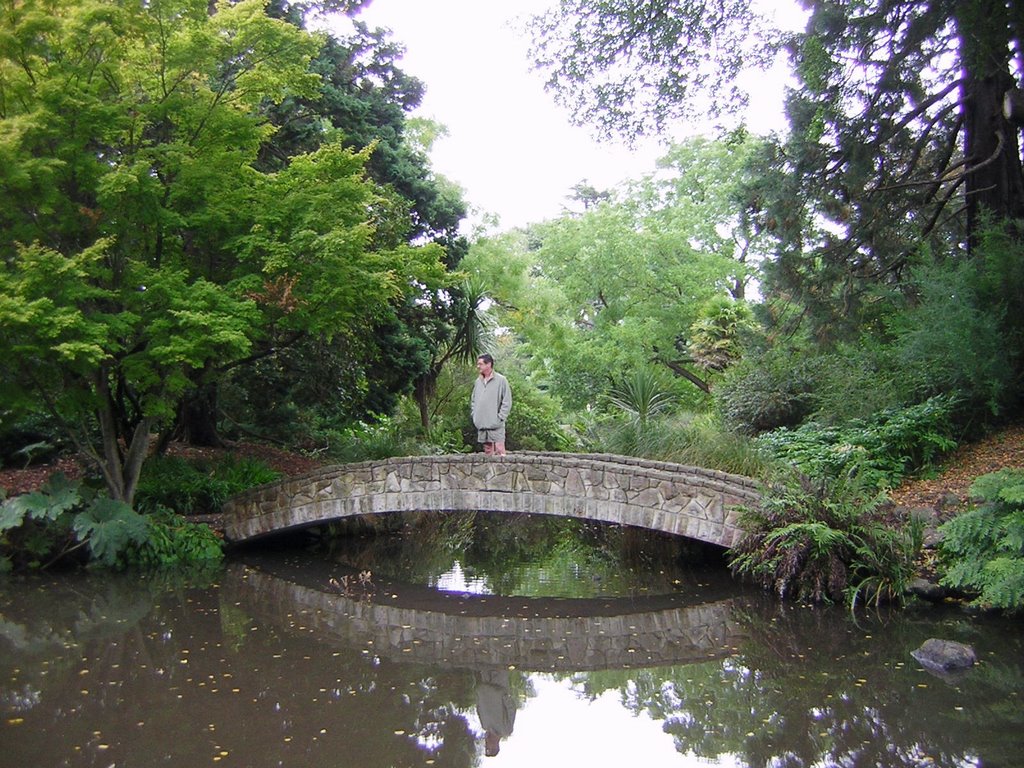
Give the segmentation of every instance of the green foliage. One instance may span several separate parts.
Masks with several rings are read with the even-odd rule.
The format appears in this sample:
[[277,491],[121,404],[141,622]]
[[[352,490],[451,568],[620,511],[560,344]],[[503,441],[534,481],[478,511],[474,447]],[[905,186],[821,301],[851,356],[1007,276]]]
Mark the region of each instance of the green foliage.
[[850,583],[846,591],[846,600],[854,610],[858,604],[878,606],[886,602],[900,602],[904,599],[915,572],[915,564],[924,542],[924,520],[912,515],[907,521],[897,524],[890,520],[870,520],[866,522],[866,535],[858,534],[851,536],[854,546],[854,551]]
[[115,565],[121,553],[146,541],[146,520],[123,502],[98,495],[79,481],[70,481],[62,475],[55,475],[37,491],[13,497],[0,504],[0,560],[8,570],[18,560],[34,567],[44,566],[57,561],[84,547],[88,548],[92,561],[103,566]]
[[668,148],[657,173],[610,192],[579,214],[532,226],[528,230],[475,242],[461,266],[485,281],[495,302],[493,310],[499,326],[511,327],[531,360],[529,372],[566,407],[580,410],[599,406],[612,387],[630,380],[636,371],[653,367],[677,379],[677,393],[696,392],[703,397],[710,377],[735,358],[749,311],[742,294],[753,272],[750,262],[765,255],[760,236],[744,225],[736,197],[745,180],[745,160],[758,147],[758,141],[740,132],[724,140],[695,139]]
[[[507,447],[512,450],[561,451],[572,450],[575,439],[559,422],[560,409],[558,401],[539,389],[515,370],[506,369],[513,391],[513,408],[507,423]],[[470,444],[475,446],[476,436],[475,430],[470,430]],[[468,423],[468,408],[463,408],[464,418]]]
[[874,488],[891,488],[910,472],[926,469],[942,454],[954,448],[952,416],[957,400],[951,396],[937,396],[917,405],[906,408],[881,412],[869,420],[855,420],[840,426],[825,426],[811,421],[795,429],[779,429],[759,436],[756,441],[773,457],[814,477],[836,480],[855,477]]
[[746,303],[738,302],[724,296],[711,298],[701,310],[698,317],[691,326],[688,349],[696,365],[704,370],[722,371],[741,358],[742,354],[741,338],[755,329],[752,311]]
[[742,100],[733,80],[743,67],[768,67],[783,38],[771,21],[756,12],[754,4],[743,2],[720,4],[691,3],[646,7],[622,0],[564,0],[531,19],[528,26],[533,38],[531,57],[546,76],[546,85],[579,122],[592,123],[602,134],[631,136],[658,131],[683,118],[707,119],[709,110],[716,117],[737,107]]
[[[777,343],[766,351],[753,351],[716,386],[716,404],[728,422],[745,431],[756,432],[779,427],[795,427],[806,420],[826,425],[845,425],[857,420],[872,421],[878,413],[897,410],[933,397],[956,395],[957,402],[949,418],[959,423],[983,423],[1015,406],[1014,370],[1017,366],[1012,321],[1005,309],[1011,302],[987,284],[999,282],[976,261],[952,261],[908,270],[903,291],[877,290],[874,295],[872,319],[858,327],[853,341],[821,345],[803,337]],[[986,250],[1001,251],[994,245],[986,245]]]
[[584,449],[592,452],[636,456],[650,459],[711,468],[752,477],[766,477],[772,472],[772,462],[751,438],[726,429],[710,415],[696,415],[689,413],[680,413],[652,419],[641,429],[631,421],[606,415],[589,418],[579,428]]
[[[149,515],[141,515],[123,502],[98,494],[78,481],[70,481],[62,475],[54,475],[37,491],[13,497],[0,504],[0,570],[10,570],[16,563],[40,568],[69,558],[76,552],[87,551],[89,564],[107,567],[185,565],[219,560],[222,556],[222,542],[208,525],[191,523],[166,509],[158,507]],[[234,487],[248,487],[255,476],[251,470],[235,469]]]
[[14,466],[24,468],[39,462],[47,462],[59,453],[64,443],[59,425],[42,412],[23,413],[17,415],[5,409],[0,409],[0,467]]
[[124,552],[121,560],[125,565],[146,568],[157,568],[218,562],[223,558],[223,542],[209,525],[190,522],[180,515],[167,510],[159,510],[146,516],[146,538],[139,545]]
[[52,477],[39,490],[19,495],[5,501],[0,514],[0,531],[16,527],[26,520],[54,521],[83,501],[79,488],[80,484],[69,480],[61,473]]
[[985,418],[1004,410],[1012,402],[1014,361],[1019,355],[1004,330],[1008,320],[1005,303],[994,302],[981,285],[981,275],[978,263],[969,261],[917,269],[914,273],[915,302],[888,317],[887,328],[892,337],[889,356],[903,400],[913,402],[942,393],[959,392],[964,418]]
[[671,409],[677,400],[674,393],[664,385],[657,374],[648,367],[635,369],[632,374],[618,381],[608,393],[607,400],[610,405],[628,415],[633,422],[641,427],[651,419]]
[[783,427],[794,427],[814,411],[816,402],[815,393],[818,377],[814,359],[788,349],[774,348],[763,353],[750,355],[733,367],[714,390],[716,407],[728,425],[747,434],[754,434]]
[[1024,469],[1004,469],[977,478],[971,487],[971,495],[981,503],[941,525],[942,539],[940,553],[948,569],[942,579],[944,585],[972,592],[976,605],[1017,612],[1024,608]]
[[145,512],[168,509],[182,515],[218,512],[227,499],[249,488],[273,482],[281,476],[258,460],[230,456],[216,461],[200,460],[189,460],[179,457],[152,457],[144,465],[136,497],[137,507]]
[[903,529],[896,528],[886,517],[883,506],[885,496],[858,482],[813,482],[802,476],[772,488],[765,494],[759,507],[745,510],[739,521],[746,535],[729,553],[731,570],[784,598],[813,603],[845,601],[851,604],[901,600],[914,570],[914,558],[921,542],[919,523]]
[[5,95],[0,144],[0,354],[7,363],[0,375],[5,407],[25,413],[47,409],[101,468],[110,496],[130,503],[151,433],[173,429],[181,402],[247,361],[264,359],[306,337],[372,339],[374,323],[450,282],[437,242],[415,247],[377,230],[409,232],[409,217],[394,191],[381,188],[366,176],[374,146],[347,146],[317,117],[314,139],[269,172],[264,160],[289,142],[272,145],[271,112],[316,95],[324,80],[308,66],[325,39],[272,16],[260,0],[223,4],[212,14],[206,3],[184,0],[125,5],[94,0],[26,1],[0,18],[0,61]]
[[328,426],[317,431],[316,435],[321,444],[324,455],[338,462],[347,463],[375,460],[404,456],[435,453],[432,447],[424,443],[418,427],[418,421],[407,414],[400,413],[395,417],[380,417],[372,421],[359,422],[339,430]]
[[122,552],[130,547],[140,545],[146,540],[148,531],[146,519],[123,502],[102,497],[97,497],[84,509],[75,516],[72,528],[80,541],[88,541],[91,557],[97,563],[104,566],[113,566]]

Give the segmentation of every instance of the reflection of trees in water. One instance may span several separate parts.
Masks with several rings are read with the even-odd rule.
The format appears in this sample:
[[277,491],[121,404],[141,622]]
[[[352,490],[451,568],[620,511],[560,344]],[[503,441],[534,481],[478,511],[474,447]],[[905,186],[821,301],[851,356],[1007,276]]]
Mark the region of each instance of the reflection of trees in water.
[[[260,624],[234,605],[224,605],[219,590],[128,578],[73,578],[48,581],[36,600],[24,584],[15,601],[5,592],[0,642],[0,702],[8,716],[19,719],[18,739],[0,757],[0,765],[59,764],[132,764],[134,756],[172,756],[176,765],[203,765],[229,744],[240,764],[273,764],[277,755],[285,762],[367,767],[422,764],[426,753],[441,765],[471,766],[476,759],[476,737],[465,715],[475,704],[475,682],[471,671],[390,662],[356,647],[327,648],[296,625],[293,632]],[[54,723],[60,723],[60,740],[52,739]]]
[[720,577],[725,575],[719,552],[705,545],[644,530],[541,515],[482,513],[433,513],[381,516],[348,524],[333,524],[322,543],[340,562],[355,569],[368,569],[386,578],[409,583],[429,583],[458,564],[467,578],[483,580],[494,594],[540,596],[583,597],[604,594],[666,593],[679,591],[682,561],[700,570],[707,566]]
[[[25,719],[0,760],[0,765],[83,764],[68,757],[75,746],[96,748],[98,729],[111,746],[94,764],[131,764],[133,754],[172,754],[176,765],[207,765],[218,750],[230,745],[237,763],[269,764],[271,757],[287,764],[359,766],[422,764],[425,757],[456,768],[479,763],[479,746],[468,715],[477,705],[474,672],[377,655],[374,648],[327,643],[305,626],[301,611],[285,622],[264,623],[210,585],[213,577],[200,581],[75,576],[7,584],[0,597],[0,702],[8,716]],[[747,766],[871,765],[948,767],[1016,764],[1024,712],[1019,698],[1024,686],[1024,637],[1004,620],[904,611],[882,619],[871,615],[854,622],[846,611],[798,608],[763,597],[730,614],[745,639],[727,659],[675,667],[579,673],[564,676],[585,698],[615,691],[629,710],[650,715],[672,734],[679,750],[710,759],[733,753]],[[908,653],[935,634],[974,645],[983,663],[960,680],[948,683],[922,671]],[[478,543],[472,516],[454,516],[447,523],[463,536],[459,556],[498,573],[501,545],[514,546],[517,522]],[[403,542],[371,541],[370,551],[379,546],[399,559],[434,553],[451,529],[433,537],[410,533]],[[528,675],[514,672],[509,683],[518,706],[533,694]],[[540,548],[548,556],[560,552],[556,534],[546,531],[555,541]],[[525,551],[516,546],[512,563],[525,561]],[[54,723],[60,723],[60,740],[52,739]]]
[[[1020,758],[1007,735],[1020,732],[1024,717],[1019,697],[1024,687],[1024,670],[1019,663],[984,664],[957,681],[946,682],[922,671],[908,653],[937,630],[933,614],[919,622],[911,611],[894,614],[884,621],[870,618],[854,623],[846,612],[766,604],[762,608],[733,614],[749,638],[731,659],[668,669],[589,672],[571,676],[578,691],[591,699],[607,691],[617,691],[624,706],[636,713],[645,712],[672,734],[679,750],[710,759],[734,753],[748,766],[797,767],[817,765],[950,766],[973,765],[979,755],[985,765],[1010,765]],[[1004,654],[1008,628],[958,618],[943,625],[949,634],[980,647],[999,647],[1003,657],[1021,659],[1024,645],[1018,637],[1016,651]]]

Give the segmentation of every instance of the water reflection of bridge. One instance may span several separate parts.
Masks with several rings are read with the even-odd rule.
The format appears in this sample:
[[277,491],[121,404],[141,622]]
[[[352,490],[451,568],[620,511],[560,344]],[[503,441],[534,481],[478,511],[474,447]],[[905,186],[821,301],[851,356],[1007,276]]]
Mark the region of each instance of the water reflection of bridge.
[[574,600],[447,594],[429,590],[396,591],[388,587],[370,596],[346,596],[325,586],[312,586],[242,564],[230,568],[222,589],[256,619],[279,628],[366,649],[381,658],[469,669],[510,668],[538,671],[581,671],[700,663],[729,656],[744,636],[731,617],[737,597],[693,604],[681,596]]

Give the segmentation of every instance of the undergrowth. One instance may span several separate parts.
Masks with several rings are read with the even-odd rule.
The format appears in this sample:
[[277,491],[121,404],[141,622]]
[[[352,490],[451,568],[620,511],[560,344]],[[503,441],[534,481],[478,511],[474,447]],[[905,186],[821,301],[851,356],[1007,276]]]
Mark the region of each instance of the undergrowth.
[[940,555],[948,569],[941,580],[944,585],[974,594],[973,605],[1018,613],[1024,606],[1024,469],[1004,469],[976,478],[970,489],[970,495],[977,503],[973,508],[949,521],[939,528],[943,537],[940,549]]
[[740,522],[746,535],[730,552],[730,569],[780,597],[808,603],[878,604],[901,600],[914,571],[914,558],[921,545],[921,524],[915,520],[905,527],[894,527],[883,505],[886,496],[861,481],[814,481],[799,475],[787,483],[777,484],[765,494],[759,507],[744,510]]
[[182,517],[165,512],[158,515],[142,515],[123,502],[108,498],[78,480],[71,481],[59,474],[49,479],[39,490],[4,500],[0,507],[0,570],[8,571],[18,567],[40,569],[60,563],[75,563],[117,568],[135,565],[147,566],[180,564],[220,560],[223,554],[220,540],[208,526],[186,522]]

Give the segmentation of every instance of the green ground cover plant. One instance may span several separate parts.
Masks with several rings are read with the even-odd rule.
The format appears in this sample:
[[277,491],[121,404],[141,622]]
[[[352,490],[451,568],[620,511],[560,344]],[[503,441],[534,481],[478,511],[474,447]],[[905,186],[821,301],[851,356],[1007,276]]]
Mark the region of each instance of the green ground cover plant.
[[279,473],[259,461],[229,456],[215,461],[186,459],[178,456],[157,456],[149,459],[144,466],[136,496],[136,508],[143,512],[168,509],[181,515],[216,513],[228,498],[249,488],[272,482],[280,477]]
[[803,475],[770,488],[759,507],[746,510],[739,521],[746,533],[742,541],[730,551],[730,569],[780,597],[808,603],[874,604],[901,600],[914,572],[914,561],[921,544],[921,524],[912,520],[908,526],[894,526],[885,508],[885,494],[860,481],[813,481]]
[[18,565],[41,568],[77,557],[108,566],[116,565],[120,554],[128,548],[142,544],[147,538],[147,520],[124,503],[104,496],[76,480],[72,481],[58,474],[36,491],[6,499],[0,506],[0,570],[10,570]]
[[927,469],[939,456],[955,447],[953,416],[956,405],[956,396],[935,396],[919,404],[905,408],[885,410],[869,420],[859,419],[833,426],[810,422],[793,429],[782,428],[760,435],[756,441],[772,456],[810,476],[835,480],[845,478],[859,477],[860,481],[878,489],[895,487],[908,473]]
[[280,474],[259,461],[231,456],[214,461],[189,460],[179,457],[153,457],[145,465],[134,507],[109,497],[89,481],[71,480],[58,473],[37,490],[7,499],[0,504],[0,570],[19,568],[44,568],[58,564],[80,564],[116,568],[137,567],[148,568],[216,562],[223,557],[222,541],[208,525],[188,520],[187,515],[216,512],[227,498],[248,488],[276,480]]
[[1017,612],[1024,608],[1024,469],[1004,469],[976,478],[969,491],[977,503],[972,509],[948,521],[939,529],[943,536],[940,554],[948,569],[941,581],[947,586],[965,591],[974,596],[973,605]]

